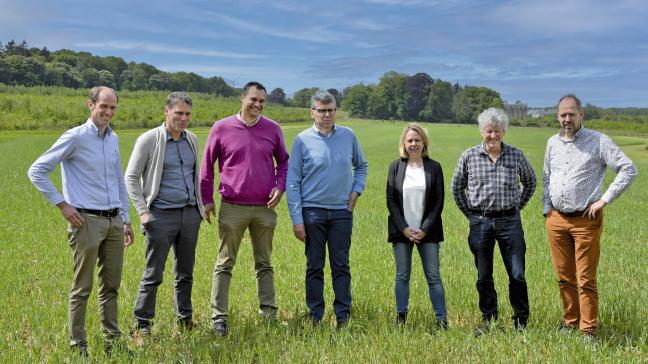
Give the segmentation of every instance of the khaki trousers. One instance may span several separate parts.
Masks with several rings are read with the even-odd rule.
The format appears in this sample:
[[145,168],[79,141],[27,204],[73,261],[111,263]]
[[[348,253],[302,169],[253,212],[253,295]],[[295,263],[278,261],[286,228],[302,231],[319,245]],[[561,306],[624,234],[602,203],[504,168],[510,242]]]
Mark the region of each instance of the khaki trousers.
[[567,217],[555,210],[551,210],[547,216],[546,225],[549,243],[551,250],[553,263],[556,270],[563,307],[563,320],[566,325],[579,328],[582,333],[596,333],[598,324],[597,320],[599,299],[597,285],[597,270],[600,254],[600,240],[602,232],[603,210],[599,211],[596,219],[591,220],[586,217]]
[[108,336],[117,336],[121,334],[118,325],[118,290],[121,282],[124,248],[124,225],[120,216],[110,218],[81,213],[86,222],[80,227],[68,226],[68,236],[73,255],[73,261],[74,277],[69,296],[69,308],[68,312],[70,329],[71,345],[86,343],[85,319],[88,299],[93,288],[94,268],[96,263],[99,269],[98,276],[99,289],[98,298],[100,316],[104,333]]
[[228,315],[228,300],[232,271],[235,264],[238,252],[245,230],[249,229],[255,264],[257,291],[260,306],[260,312],[267,315],[274,314],[277,309],[275,301],[274,273],[272,263],[272,243],[277,216],[275,211],[264,206],[239,205],[221,202],[218,219],[220,244],[219,253],[213,274],[211,299],[212,303],[212,320],[226,320]]

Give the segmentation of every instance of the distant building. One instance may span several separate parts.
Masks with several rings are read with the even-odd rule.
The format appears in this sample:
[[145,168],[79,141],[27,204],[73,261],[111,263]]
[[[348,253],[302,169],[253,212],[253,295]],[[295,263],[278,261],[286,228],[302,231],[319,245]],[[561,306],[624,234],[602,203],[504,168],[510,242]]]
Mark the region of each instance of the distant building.
[[513,104],[506,103],[504,106],[505,111],[510,120],[527,118],[527,104],[523,103],[523,102],[518,100]]
[[545,115],[553,115],[557,112],[555,107],[530,107],[532,108],[528,108],[528,115],[533,118],[539,118]]

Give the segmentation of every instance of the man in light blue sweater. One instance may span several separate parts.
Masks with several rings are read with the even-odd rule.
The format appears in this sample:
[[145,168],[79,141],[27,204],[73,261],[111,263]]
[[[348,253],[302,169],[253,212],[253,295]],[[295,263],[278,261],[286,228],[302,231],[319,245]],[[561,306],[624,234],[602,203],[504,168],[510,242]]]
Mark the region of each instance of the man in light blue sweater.
[[349,265],[353,212],[357,199],[364,190],[367,173],[367,164],[357,139],[352,130],[343,126],[335,126],[336,101],[333,95],[324,91],[318,91],[311,99],[311,116],[314,120],[313,127],[303,131],[295,139],[289,161],[286,187],[288,208],[292,219],[295,237],[304,242],[307,260],[306,277],[306,302],[309,309],[309,318],[317,325],[324,315],[324,270],[327,241],[335,296],[334,307],[338,328],[344,326],[348,321],[351,308],[351,278]]

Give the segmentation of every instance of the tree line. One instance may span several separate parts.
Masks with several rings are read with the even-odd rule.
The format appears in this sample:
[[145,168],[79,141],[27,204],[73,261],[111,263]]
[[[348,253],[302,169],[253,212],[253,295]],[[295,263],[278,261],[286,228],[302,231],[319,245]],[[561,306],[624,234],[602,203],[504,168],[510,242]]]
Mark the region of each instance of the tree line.
[[239,91],[228,85],[223,78],[217,76],[206,78],[191,72],[164,72],[151,65],[144,63],[126,62],[122,58],[113,56],[102,57],[93,55],[87,52],[77,52],[66,49],[51,51],[46,48],[29,47],[25,40],[19,43],[12,40],[5,44],[0,41],[0,82],[9,85],[38,86],[59,86],[73,88],[89,88],[100,85],[104,85],[120,90],[138,91],[143,90],[163,91],[174,90],[209,93],[221,96],[235,96]]
[[[384,74],[376,85],[357,84],[346,88],[341,92],[335,89],[327,90],[335,96],[337,104],[353,117],[387,120],[392,119],[414,121],[460,123],[473,123],[480,112],[489,107],[503,107],[503,102],[498,92],[486,87],[462,86],[439,79],[434,79],[426,73],[417,73],[411,76],[391,71]],[[318,87],[302,88],[296,92],[291,100],[287,99],[282,89],[276,89],[271,92],[268,99],[272,102],[295,107],[310,107],[310,96],[317,91]]]

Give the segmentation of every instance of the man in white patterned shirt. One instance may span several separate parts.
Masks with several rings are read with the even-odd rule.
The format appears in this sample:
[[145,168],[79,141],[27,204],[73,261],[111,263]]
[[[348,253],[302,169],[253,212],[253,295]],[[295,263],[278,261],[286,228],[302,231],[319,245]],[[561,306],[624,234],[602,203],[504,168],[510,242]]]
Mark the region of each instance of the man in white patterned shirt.
[[[596,276],[600,253],[600,239],[602,232],[603,208],[627,189],[637,175],[637,168],[609,137],[599,132],[587,129],[580,124],[584,115],[580,101],[574,94],[568,94],[559,99],[557,116],[562,130],[548,140],[545,154],[543,172],[543,212],[546,218],[546,228],[554,266],[556,270],[563,307],[563,315],[560,331],[579,329],[587,340],[597,340],[598,293]],[[604,194],[602,190],[606,167],[618,173]]]

